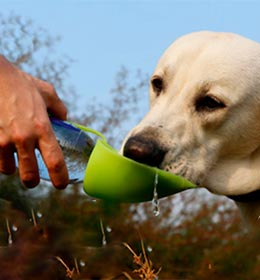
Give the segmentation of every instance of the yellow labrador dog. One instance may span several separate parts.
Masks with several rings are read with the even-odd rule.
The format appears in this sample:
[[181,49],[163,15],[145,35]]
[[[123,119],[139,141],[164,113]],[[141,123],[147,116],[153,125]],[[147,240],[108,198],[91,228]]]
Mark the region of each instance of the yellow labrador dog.
[[137,161],[148,164],[185,177],[199,186],[205,187],[214,193],[228,196],[236,201],[249,225],[260,228],[260,79],[260,44],[235,34],[208,32],[204,31],[189,34],[180,38],[171,45],[162,56],[151,78],[150,87],[150,110],[141,122],[129,133],[123,145],[123,151],[124,155]]

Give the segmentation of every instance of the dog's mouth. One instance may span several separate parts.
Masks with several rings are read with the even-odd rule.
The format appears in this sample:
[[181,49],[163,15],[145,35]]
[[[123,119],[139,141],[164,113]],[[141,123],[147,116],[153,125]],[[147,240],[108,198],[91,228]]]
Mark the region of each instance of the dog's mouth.
[[260,201],[260,190],[258,190],[245,194],[241,195],[237,195],[229,196],[228,197],[236,202],[256,202]]
[[[180,155],[180,150],[176,153],[169,149],[166,145],[164,146],[152,139],[154,138],[141,135],[136,135],[129,138],[126,142],[123,149],[123,155],[133,160],[150,166],[155,167],[176,175],[183,177],[188,180],[199,186],[202,180],[201,175],[199,179],[194,177],[193,173],[189,167],[186,159]],[[173,157],[176,160],[172,160]]]
[[[154,166],[160,168],[161,165],[167,152],[166,149],[161,148],[157,143],[148,138],[147,139],[143,137],[138,136],[134,136],[129,138],[125,144],[123,152],[125,156],[134,160],[138,162],[146,164],[150,166]],[[232,195],[228,197],[236,202],[256,202],[260,201],[260,190],[257,190],[246,194],[238,195]],[[200,185],[198,181],[196,185]],[[180,174],[183,175],[185,174]]]

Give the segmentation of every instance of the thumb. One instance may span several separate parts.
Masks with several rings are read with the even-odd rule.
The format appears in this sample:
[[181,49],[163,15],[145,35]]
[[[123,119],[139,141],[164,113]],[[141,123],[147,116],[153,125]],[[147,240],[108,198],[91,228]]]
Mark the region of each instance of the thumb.
[[67,109],[65,105],[59,97],[55,89],[51,84],[47,82],[34,77],[33,78],[36,86],[45,102],[48,112],[53,116],[62,120],[66,120],[67,118]]

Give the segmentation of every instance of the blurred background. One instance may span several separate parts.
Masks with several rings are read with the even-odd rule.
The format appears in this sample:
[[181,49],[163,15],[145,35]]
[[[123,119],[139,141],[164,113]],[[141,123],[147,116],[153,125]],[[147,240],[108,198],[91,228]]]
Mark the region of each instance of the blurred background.
[[[240,216],[233,202],[226,198],[210,194],[205,190],[184,192],[178,195],[160,200],[160,216],[154,216],[152,203],[112,205],[91,199],[83,193],[81,184],[70,185],[64,192],[56,191],[48,184],[43,182],[34,190],[24,189],[17,176],[1,176],[0,189],[0,279],[209,279],[258,279],[260,271],[260,250],[258,236],[249,237],[243,226]],[[256,1],[169,1],[162,0],[119,1],[32,1],[19,0],[15,1],[1,1],[0,28],[0,53],[26,72],[51,82],[69,108],[69,118],[104,133],[111,145],[118,148],[127,131],[142,118],[148,109],[148,93],[149,77],[162,53],[177,37],[194,31],[205,30],[234,32],[260,42],[258,27],[260,23],[259,14],[260,3]]]

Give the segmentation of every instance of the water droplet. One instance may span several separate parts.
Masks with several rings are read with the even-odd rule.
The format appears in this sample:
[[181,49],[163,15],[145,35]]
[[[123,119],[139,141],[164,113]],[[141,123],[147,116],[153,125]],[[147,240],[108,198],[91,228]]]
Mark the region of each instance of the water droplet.
[[148,245],[147,248],[147,250],[150,254],[153,250],[152,247]]
[[106,226],[106,230],[108,233],[112,232],[112,228],[110,226]]
[[153,208],[153,212],[154,216],[158,217],[160,213],[159,204],[157,189],[158,181],[158,173],[156,173],[155,176],[154,183],[153,198],[152,202]]
[[106,237],[103,235],[102,240],[102,245],[105,246],[107,245]]
[[8,237],[8,245],[12,245],[13,243],[12,236],[10,234]]
[[12,229],[15,233],[18,229],[19,228],[15,225],[12,225]]
[[86,263],[82,260],[80,260],[79,264],[81,267],[85,267]]
[[41,218],[42,217],[42,213],[38,211],[37,212],[36,214],[38,218]]

